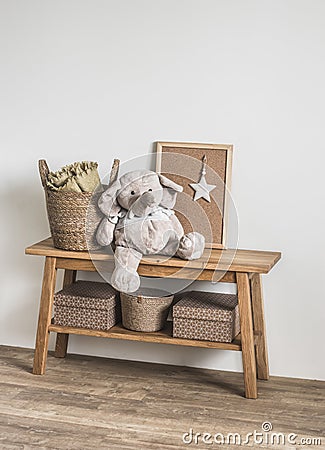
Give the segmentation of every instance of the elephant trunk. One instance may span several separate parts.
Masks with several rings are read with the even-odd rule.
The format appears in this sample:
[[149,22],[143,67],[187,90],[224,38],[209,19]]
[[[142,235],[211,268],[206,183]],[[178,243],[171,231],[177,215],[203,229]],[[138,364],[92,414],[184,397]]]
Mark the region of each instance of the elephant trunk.
[[159,203],[152,192],[145,192],[133,203],[130,209],[131,214],[138,217],[144,217],[151,213],[154,209],[156,209]]

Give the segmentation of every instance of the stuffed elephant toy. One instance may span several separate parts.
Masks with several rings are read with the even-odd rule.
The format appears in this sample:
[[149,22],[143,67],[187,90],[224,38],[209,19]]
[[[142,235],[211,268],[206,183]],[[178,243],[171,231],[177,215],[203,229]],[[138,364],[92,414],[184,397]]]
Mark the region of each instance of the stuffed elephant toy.
[[148,170],[137,170],[125,174],[118,180],[114,181],[100,197],[98,205],[104,216],[97,230],[96,236],[98,243],[102,246],[106,246],[114,242],[116,247],[114,252],[115,268],[112,275],[111,282],[114,288],[121,292],[128,293],[136,292],[140,285],[140,278],[137,272],[138,266],[143,255],[158,254],[170,256],[175,255],[183,259],[190,260],[200,258],[203,252],[205,244],[204,236],[196,232],[185,234],[182,226],[172,209],[175,205],[177,193],[182,192],[183,188],[164,176]]

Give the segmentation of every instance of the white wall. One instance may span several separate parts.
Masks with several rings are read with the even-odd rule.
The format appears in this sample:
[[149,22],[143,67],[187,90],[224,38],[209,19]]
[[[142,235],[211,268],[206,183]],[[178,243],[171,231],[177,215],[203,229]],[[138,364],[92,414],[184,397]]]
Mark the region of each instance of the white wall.
[[[0,81],[1,173],[1,311],[0,344],[31,347],[34,343],[43,258],[24,256],[24,247],[49,235],[42,191],[37,170],[37,159],[45,157],[53,170],[74,160],[90,159],[99,161],[102,174],[106,173],[114,156],[124,160],[152,151],[152,143],[157,140],[234,143],[233,194],[239,217],[241,247],[283,251],[283,259],[265,279],[265,301],[271,371],[273,375],[324,379],[323,329],[324,311],[324,135],[323,131],[325,94],[324,81],[325,3],[320,0],[237,1],[215,0],[120,0],[55,0],[0,0],[0,37],[1,59]],[[241,371],[241,356],[236,353],[114,341],[72,336],[70,351],[84,353]]]

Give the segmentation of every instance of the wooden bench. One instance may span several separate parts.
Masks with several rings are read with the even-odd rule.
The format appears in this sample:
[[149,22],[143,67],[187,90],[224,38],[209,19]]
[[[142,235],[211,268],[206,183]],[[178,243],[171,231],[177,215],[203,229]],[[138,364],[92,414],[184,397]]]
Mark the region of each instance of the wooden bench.
[[178,258],[164,259],[158,255],[147,257],[141,261],[138,271],[141,276],[152,277],[164,277],[211,281],[216,280],[220,282],[236,283],[237,287],[241,332],[231,343],[224,343],[173,338],[170,325],[158,332],[150,333],[133,332],[118,325],[107,331],[103,331],[59,326],[52,323],[52,311],[57,269],[65,270],[63,286],[75,282],[77,271],[95,271],[100,267],[108,271],[113,268],[113,256],[103,252],[96,252],[91,255],[87,252],[67,251],[55,248],[50,237],[25,249],[25,253],[29,255],[45,256],[45,260],[33,369],[34,374],[40,375],[45,373],[48,348],[49,332],[57,332],[55,356],[66,357],[69,334],[76,334],[137,341],[238,351],[242,351],[245,392],[247,398],[257,399],[257,379],[267,380],[269,376],[268,359],[264,317],[261,274],[267,274],[282,256],[279,252],[269,252],[263,251],[207,249],[200,260],[185,261]]

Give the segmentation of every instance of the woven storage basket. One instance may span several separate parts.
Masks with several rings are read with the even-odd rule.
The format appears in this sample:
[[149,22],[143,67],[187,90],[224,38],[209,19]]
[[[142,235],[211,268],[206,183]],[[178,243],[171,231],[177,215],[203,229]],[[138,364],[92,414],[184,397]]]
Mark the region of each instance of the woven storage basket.
[[99,197],[102,193],[72,192],[52,191],[47,188],[47,178],[49,173],[49,169],[45,160],[39,160],[39,170],[42,183],[45,193],[46,203],[49,223],[54,246],[61,249],[83,251],[98,249],[100,247],[97,243],[95,237],[96,230],[103,216],[97,205]]
[[165,324],[171,304],[173,300],[173,295],[165,291],[161,290],[147,288],[143,288],[132,294],[121,293],[122,323],[125,328],[136,331],[149,332],[157,331],[163,328]]

